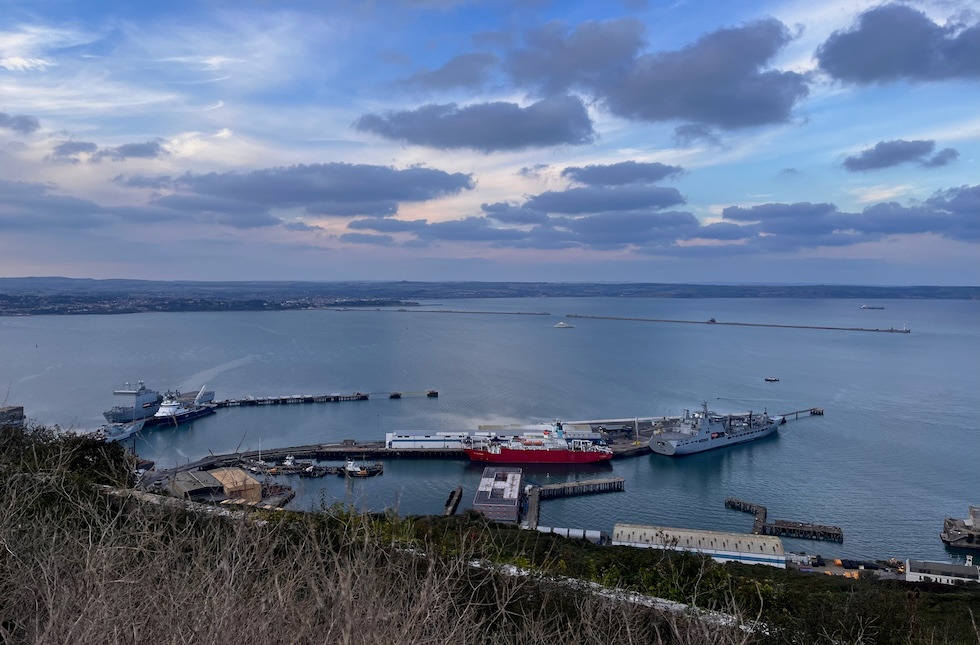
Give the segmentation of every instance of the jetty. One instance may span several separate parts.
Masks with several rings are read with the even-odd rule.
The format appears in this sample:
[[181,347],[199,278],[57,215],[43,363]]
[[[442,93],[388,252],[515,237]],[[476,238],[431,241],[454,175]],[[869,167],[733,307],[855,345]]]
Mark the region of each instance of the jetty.
[[611,477],[596,479],[582,480],[537,486],[531,486],[527,492],[528,500],[527,509],[522,528],[537,530],[540,514],[540,501],[572,496],[624,491],[625,487],[625,479],[620,477]]
[[425,396],[429,398],[438,398],[438,390],[430,389],[417,391],[400,391],[377,393],[368,393],[356,392],[348,394],[335,393],[327,394],[317,394],[265,396],[261,397],[247,396],[240,399],[227,399],[213,402],[210,404],[217,408],[302,404],[347,402],[352,401],[368,401],[373,396],[382,396],[392,399],[400,399],[404,396]]
[[702,320],[659,319],[651,318],[566,314],[565,318],[630,321],[639,322],[666,323],[679,324],[692,324],[716,326],[762,327],[773,328],[820,330],[870,332],[895,333],[909,334],[911,330],[906,327],[899,329],[893,327],[887,328],[844,327],[811,325],[800,325],[769,323],[756,323],[729,321],[718,321],[714,318]]
[[776,520],[771,523],[767,522],[767,510],[765,506],[730,497],[725,499],[725,507],[754,514],[754,520],[752,533],[758,535],[781,536],[795,538],[843,542],[843,533],[840,527],[782,520]]

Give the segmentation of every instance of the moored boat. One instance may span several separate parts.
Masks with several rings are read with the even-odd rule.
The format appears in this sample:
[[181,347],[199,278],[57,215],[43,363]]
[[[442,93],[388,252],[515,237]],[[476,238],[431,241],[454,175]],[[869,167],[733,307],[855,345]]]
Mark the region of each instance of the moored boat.
[[763,438],[776,432],[780,424],[784,421],[783,417],[770,417],[765,411],[762,415],[752,413],[720,415],[708,410],[707,403],[703,402],[701,411],[690,414],[686,411],[683,417],[669,421],[653,434],[649,441],[649,446],[653,452],[670,456],[686,455]]
[[341,468],[339,474],[348,477],[372,477],[383,473],[383,462],[378,462],[371,464],[358,464],[352,459],[348,459],[343,468]]
[[574,328],[575,326],[571,324],[567,323],[563,321],[561,321],[556,324],[552,326],[555,328]]
[[128,438],[142,429],[145,424],[145,418],[128,423],[110,423],[99,428],[96,433],[107,441],[120,441]]
[[216,413],[216,407],[212,404],[203,404],[198,401],[205,392],[204,386],[193,403],[185,404],[181,401],[181,394],[176,391],[168,392],[156,413],[151,417],[146,419],[145,426],[151,426],[165,424],[176,425]]
[[138,381],[135,387],[131,387],[130,383],[126,383],[123,389],[113,391],[114,396],[125,397],[128,403],[127,405],[116,405],[102,414],[110,424],[122,424],[129,423],[152,416],[157,412],[164,397],[156,391],[146,388],[144,381]]
[[565,434],[560,421],[556,421],[552,430],[538,433],[528,433],[507,438],[478,436],[464,439],[463,450],[470,460],[477,462],[509,464],[585,464],[611,460],[613,452],[609,447],[588,439],[569,438]]

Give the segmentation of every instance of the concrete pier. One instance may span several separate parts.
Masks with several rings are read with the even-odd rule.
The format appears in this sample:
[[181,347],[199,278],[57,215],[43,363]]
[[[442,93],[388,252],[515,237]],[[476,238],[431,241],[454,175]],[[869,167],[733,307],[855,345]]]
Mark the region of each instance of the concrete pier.
[[713,318],[706,321],[696,320],[661,319],[589,315],[567,314],[566,318],[630,321],[643,322],[687,324],[722,326],[758,327],[794,329],[873,332],[909,334],[911,330],[906,327],[901,329],[893,328],[834,327],[836,326],[798,325],[767,323],[755,323],[728,321],[717,321]]
[[572,496],[624,491],[625,481],[622,477],[611,477],[598,479],[583,480],[529,487],[528,496],[528,503],[527,512],[522,527],[535,530],[538,526],[540,515],[540,502],[544,499],[551,499]]
[[771,523],[767,522],[767,507],[735,498],[726,498],[725,507],[754,514],[753,534],[759,535],[782,536],[794,538],[843,542],[843,533],[840,527],[782,520],[776,520]]

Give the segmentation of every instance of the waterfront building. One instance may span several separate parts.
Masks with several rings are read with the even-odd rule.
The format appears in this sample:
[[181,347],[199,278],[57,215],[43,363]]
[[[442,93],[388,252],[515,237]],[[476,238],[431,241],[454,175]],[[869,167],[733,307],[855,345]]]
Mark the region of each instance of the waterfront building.
[[905,570],[905,580],[909,582],[932,582],[945,584],[980,583],[980,566],[973,565],[973,556],[967,556],[967,563],[962,565],[949,563],[912,560],[907,560]]
[[651,526],[622,523],[616,523],[614,527],[612,544],[646,548],[695,552],[709,556],[719,562],[727,562],[731,561],[749,564],[763,564],[785,569],[787,560],[781,540],[777,537],[748,534]]
[[482,514],[488,519],[503,522],[518,523],[526,507],[526,497],[524,493],[522,468],[513,467],[486,467],[474,498],[473,509]]

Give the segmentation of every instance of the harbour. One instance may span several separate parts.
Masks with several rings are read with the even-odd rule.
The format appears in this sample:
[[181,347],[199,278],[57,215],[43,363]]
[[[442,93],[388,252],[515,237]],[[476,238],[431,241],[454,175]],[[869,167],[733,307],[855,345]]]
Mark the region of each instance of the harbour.
[[[339,404],[235,406],[180,427],[139,432],[126,443],[163,470],[217,455],[263,452],[275,447],[330,446],[322,465],[342,465],[345,458],[385,461],[385,475],[355,482],[349,491],[340,478],[279,477],[297,491],[287,508],[303,509],[340,502],[378,511],[395,508],[402,514],[442,513],[448,493],[460,484],[466,491],[458,507],[468,508],[480,469],[458,455],[424,452],[378,457],[360,451],[383,442],[386,433],[422,434],[562,418],[618,420],[617,429],[607,428],[615,455],[609,464],[568,469],[530,467],[529,478],[541,484],[614,476],[627,480],[623,493],[556,498],[542,505],[541,525],[609,530],[618,522],[729,531],[748,530],[746,518],[723,507],[726,496],[766,503],[771,516],[841,526],[847,543],[822,542],[824,556],[864,558],[905,554],[928,561],[955,558],[938,537],[944,517],[962,517],[971,503],[963,491],[980,489],[972,464],[973,392],[980,388],[976,372],[964,368],[978,352],[977,304],[965,301],[888,301],[886,313],[918,330],[899,345],[878,334],[827,334],[817,331],[580,321],[574,329],[554,330],[555,316],[404,316],[324,311],[7,318],[0,327],[11,383],[7,400],[23,407],[31,419],[84,428],[98,427],[112,388],[128,380],[195,393],[204,382],[224,400],[295,393],[369,393],[369,400]],[[792,324],[816,321],[832,326],[868,326],[855,301],[553,299],[489,300],[457,309],[566,311],[659,319],[769,321]],[[772,437],[676,459],[653,455],[627,438],[635,419],[680,416],[705,398],[719,412],[801,413]],[[410,395],[390,400],[388,393],[438,388],[438,398]],[[785,537],[788,551],[810,550],[809,542]],[[954,486],[942,472],[964,472]],[[808,413],[813,406],[825,409],[825,418]]]

